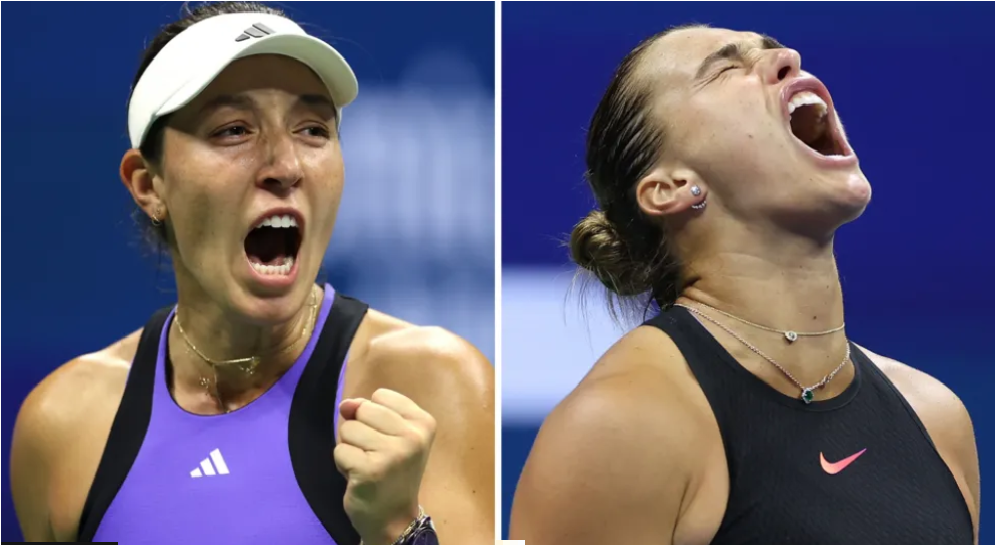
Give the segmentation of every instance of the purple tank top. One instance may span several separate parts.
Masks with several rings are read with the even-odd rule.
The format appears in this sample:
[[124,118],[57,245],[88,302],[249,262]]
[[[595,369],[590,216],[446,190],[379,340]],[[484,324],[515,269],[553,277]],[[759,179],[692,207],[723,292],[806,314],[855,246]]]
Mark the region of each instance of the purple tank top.
[[[165,366],[168,328],[175,308],[159,335],[151,413],[145,437],[127,476],[100,520],[93,541],[115,541],[126,544],[335,544],[301,491],[288,448],[288,422],[293,396],[321,334],[313,334],[299,359],[269,390],[245,407],[226,415],[204,416],[188,413],[177,405],[168,390]],[[314,331],[322,333],[335,297],[333,288],[327,285]],[[333,453],[327,452],[327,463],[334,467]]]

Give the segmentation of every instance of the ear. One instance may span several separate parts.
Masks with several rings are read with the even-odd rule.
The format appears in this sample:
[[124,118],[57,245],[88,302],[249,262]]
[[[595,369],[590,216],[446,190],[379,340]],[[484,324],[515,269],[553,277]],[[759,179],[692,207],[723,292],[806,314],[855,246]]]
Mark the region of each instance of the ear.
[[122,159],[120,167],[120,176],[122,181],[131,194],[137,205],[151,218],[157,221],[165,220],[166,210],[165,203],[156,190],[154,181],[156,176],[138,149],[129,149]]
[[705,200],[708,191],[695,171],[683,167],[673,168],[662,166],[652,171],[638,182],[636,188],[636,200],[641,210],[646,214],[652,217],[660,217],[680,213]]

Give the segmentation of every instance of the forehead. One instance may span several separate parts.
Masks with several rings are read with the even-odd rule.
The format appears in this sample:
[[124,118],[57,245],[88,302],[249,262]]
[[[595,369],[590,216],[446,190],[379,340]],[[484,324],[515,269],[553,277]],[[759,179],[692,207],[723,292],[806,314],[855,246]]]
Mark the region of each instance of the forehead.
[[738,43],[750,44],[759,47],[763,38],[760,34],[719,28],[689,28],[672,32],[657,40],[646,50],[639,67],[642,74],[662,78],[668,83],[675,84],[690,81],[705,58],[712,53],[729,44]]
[[293,94],[319,94],[328,96],[328,89],[314,71],[304,64],[288,56],[267,54],[250,56],[234,61],[221,72],[201,94],[201,96],[210,95],[244,93],[259,89],[277,89]]
[[304,64],[292,58],[280,55],[257,55],[236,60],[228,66],[193,100],[176,113],[171,124],[175,127],[191,127],[200,121],[208,119],[211,114],[225,107],[232,107],[239,110],[270,110],[284,113],[290,108],[304,107],[328,118],[337,117],[334,104],[327,88],[317,74]]

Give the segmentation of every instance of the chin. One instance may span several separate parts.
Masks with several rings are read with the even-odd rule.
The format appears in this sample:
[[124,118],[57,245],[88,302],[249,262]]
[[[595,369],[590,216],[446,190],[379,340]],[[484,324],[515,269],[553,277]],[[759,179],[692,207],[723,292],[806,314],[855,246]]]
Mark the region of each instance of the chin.
[[255,290],[241,290],[243,295],[235,301],[235,306],[250,322],[261,325],[275,324],[292,320],[304,305],[310,302],[310,288],[313,283],[298,282],[290,289],[276,293],[260,293]]
[[831,199],[842,224],[855,220],[861,215],[870,203],[872,196],[872,188],[863,173],[859,169],[847,174],[843,187],[833,192]]
[[833,188],[829,191],[809,192],[806,196],[797,195],[789,202],[782,203],[771,211],[774,221],[789,231],[818,240],[829,241],[839,227],[856,219],[863,213],[870,201],[871,195],[870,186],[862,175],[854,175],[844,188],[837,183],[826,185]]

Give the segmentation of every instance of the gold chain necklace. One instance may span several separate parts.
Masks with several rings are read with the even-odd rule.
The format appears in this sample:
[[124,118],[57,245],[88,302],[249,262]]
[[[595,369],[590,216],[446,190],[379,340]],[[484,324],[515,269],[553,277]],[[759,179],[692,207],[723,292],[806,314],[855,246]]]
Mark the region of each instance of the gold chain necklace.
[[292,343],[270,354],[225,360],[215,360],[207,356],[196,347],[189,338],[181,325],[178,312],[175,316],[176,325],[187,347],[210,366],[213,372],[213,381],[202,374],[198,382],[211,396],[215,398],[221,408],[227,413],[232,412],[227,407],[217,388],[218,378],[217,367],[233,365],[247,375],[253,375],[257,367],[264,357],[272,357],[280,355],[290,350],[296,346],[307,336],[308,330],[312,328],[315,322],[317,305],[316,288],[311,290],[310,313],[302,328],[300,336]]

